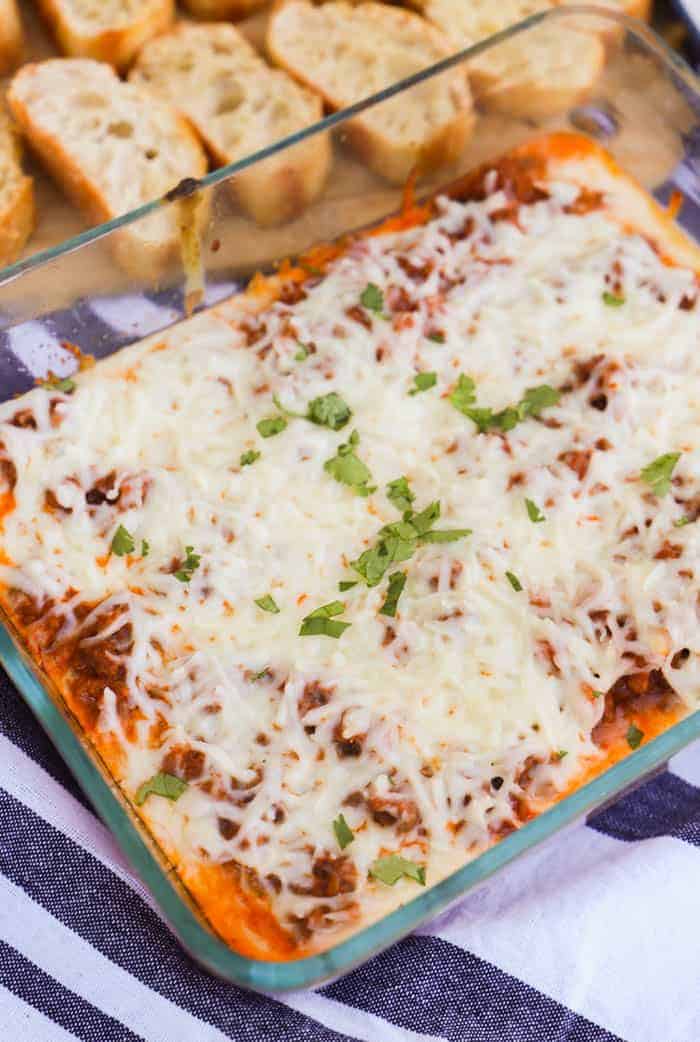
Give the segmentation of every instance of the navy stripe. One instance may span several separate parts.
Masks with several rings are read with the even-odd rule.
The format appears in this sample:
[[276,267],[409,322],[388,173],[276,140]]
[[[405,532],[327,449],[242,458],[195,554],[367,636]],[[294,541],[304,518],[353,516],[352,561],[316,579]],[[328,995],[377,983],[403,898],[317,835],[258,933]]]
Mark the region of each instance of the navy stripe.
[[9,739],[91,811],[91,807],[69,770],[39,723],[7,677],[4,671],[0,669],[0,733]]
[[453,1042],[577,1042],[623,1042],[619,1038],[487,962],[437,937],[413,936],[405,939],[361,968],[321,989],[327,997],[381,1017],[405,1029],[437,1035]]
[[68,341],[76,345],[84,352],[98,358],[102,358],[112,353],[120,347],[125,346],[141,338],[138,333],[129,334],[118,330],[102,320],[85,300],[76,303],[71,309],[54,312],[42,320],[46,328],[60,341]]
[[152,989],[239,1042],[350,1042],[349,1038],[327,1028],[270,998],[237,988],[209,976],[189,959],[155,913],[126,885],[93,856],[0,789],[0,872],[26,891],[30,897],[110,959]]
[[17,996],[84,1042],[144,1042],[143,1037],[137,1035],[117,1020],[107,1015],[75,993],[66,988],[9,945],[0,940],[0,983]]
[[611,806],[591,816],[587,823],[597,830],[621,841],[636,841],[669,835],[700,847],[700,790],[667,770],[621,798]]
[[30,389],[35,386],[35,378],[9,347],[9,340],[6,333],[0,333],[0,401],[4,401]]

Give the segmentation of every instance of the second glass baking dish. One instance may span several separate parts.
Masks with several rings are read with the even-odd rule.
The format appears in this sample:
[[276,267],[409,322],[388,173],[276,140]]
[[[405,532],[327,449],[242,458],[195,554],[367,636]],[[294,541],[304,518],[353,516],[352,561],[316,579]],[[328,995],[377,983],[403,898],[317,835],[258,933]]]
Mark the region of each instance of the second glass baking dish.
[[[353,121],[377,113],[382,106],[409,106],[413,97],[432,89],[438,78],[468,73],[474,62],[497,61],[503,53],[533,53],[546,34],[595,33],[605,47],[605,61],[594,81],[573,95],[562,90],[558,102],[545,107],[520,94],[496,105],[477,99],[478,118],[472,137],[449,163],[417,171],[411,185],[418,195],[431,192],[514,145],[550,130],[574,129],[601,140],[630,174],[663,197],[677,187],[687,199],[681,217],[693,235],[700,193],[695,153],[700,95],[694,75],[645,27],[592,8],[569,8],[538,15],[478,47],[466,51],[242,163],[225,168],[163,200],[5,271],[0,278],[0,313],[4,328],[0,348],[3,399],[25,389],[49,370],[62,375],[76,363],[67,341],[89,354],[103,356],[184,316],[192,304],[212,302],[231,293],[253,274],[313,245],[375,222],[400,208],[403,193],[368,170],[352,151]],[[214,935],[187,896],[68,713],[4,627],[0,631],[0,660],[154,897],[183,944],[202,965],[230,981],[264,990],[302,987],[343,972],[382,949],[532,848],[624,791],[700,735],[700,712],[688,717],[408,904],[325,952],[293,962],[275,963],[245,958],[233,952]],[[333,171],[323,196],[291,225],[261,230],[238,211],[235,192],[238,178],[249,177],[275,156],[278,162],[308,140],[327,135],[334,155]],[[115,241],[140,221],[143,228],[161,207],[170,207],[182,226],[179,248],[165,264],[141,265],[138,275],[120,269]],[[566,68],[554,74],[566,82]]]

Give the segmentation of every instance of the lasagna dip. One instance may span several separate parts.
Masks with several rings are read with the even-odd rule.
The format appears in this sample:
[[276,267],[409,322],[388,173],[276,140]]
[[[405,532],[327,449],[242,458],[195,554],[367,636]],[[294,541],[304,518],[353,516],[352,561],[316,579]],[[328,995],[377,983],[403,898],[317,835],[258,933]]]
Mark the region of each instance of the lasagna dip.
[[63,381],[52,381],[0,407],[2,603],[11,625],[134,806],[215,930],[240,952],[281,960],[320,950],[428,887],[699,704],[700,353],[697,257],[669,218],[594,145],[559,134],[525,147],[368,234],[314,252],[269,279],[255,278],[246,293]]

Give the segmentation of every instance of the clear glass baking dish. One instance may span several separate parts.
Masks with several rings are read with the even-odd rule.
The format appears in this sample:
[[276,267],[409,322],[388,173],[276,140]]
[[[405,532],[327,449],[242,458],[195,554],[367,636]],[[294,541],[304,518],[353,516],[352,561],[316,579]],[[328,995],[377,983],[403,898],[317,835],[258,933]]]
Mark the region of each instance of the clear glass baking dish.
[[[356,121],[377,113],[382,105],[406,106],[413,96],[433,89],[439,77],[451,77],[498,58],[505,48],[527,52],[545,31],[565,43],[569,33],[594,33],[604,44],[604,63],[595,81],[574,95],[565,87],[566,66],[548,104],[530,91],[477,100],[478,117],[472,138],[442,166],[419,166],[410,183],[418,198],[543,131],[574,129],[602,141],[628,172],[662,200],[678,189],[686,199],[679,218],[694,238],[700,238],[700,82],[654,33],[641,24],[594,7],[566,7],[538,15],[292,137],[120,219],[91,230],[53,249],[0,271],[0,375],[2,399],[23,391],[49,370],[61,376],[75,366],[75,353],[62,345],[67,341],[98,358],[185,316],[193,306],[205,306],[232,293],[259,269],[270,269],[284,258],[400,211],[404,188],[388,183],[365,167],[351,147],[357,140]],[[700,712],[683,719],[417,898],[323,953],[291,962],[267,962],[240,956],[214,936],[66,709],[6,627],[0,626],[0,661],[49,735],[187,950],[204,967],[230,981],[264,991],[303,987],[342,973],[380,951],[531,849],[636,784],[700,734]],[[334,158],[330,175],[318,200],[290,224],[261,229],[240,211],[236,191],[241,179],[267,175],[270,164],[292,162],[301,149],[325,138]],[[164,208],[181,227],[175,246],[167,258],[148,250],[149,221]],[[123,236],[138,228],[149,263],[124,266]]]

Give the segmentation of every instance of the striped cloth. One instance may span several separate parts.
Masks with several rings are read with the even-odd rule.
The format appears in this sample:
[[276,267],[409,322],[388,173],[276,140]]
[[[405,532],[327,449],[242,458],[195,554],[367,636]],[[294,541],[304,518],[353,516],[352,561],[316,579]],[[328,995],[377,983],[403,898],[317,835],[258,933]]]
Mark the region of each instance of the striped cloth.
[[[271,997],[250,993],[212,978],[193,963],[164,925],[153,903],[9,681],[0,672],[0,1042],[224,1042],[439,1042],[698,1042],[700,1038],[700,743],[674,759],[663,773],[567,834],[536,850],[441,917],[347,976],[317,989]],[[74,366],[73,356],[60,345],[68,338],[99,357],[180,317],[177,298],[158,295],[86,301],[70,312],[23,324],[0,336],[0,386],[3,398],[26,389],[49,369],[62,376]],[[673,180],[700,207],[698,164],[692,147]],[[233,290],[224,283],[209,293],[208,304]]]

